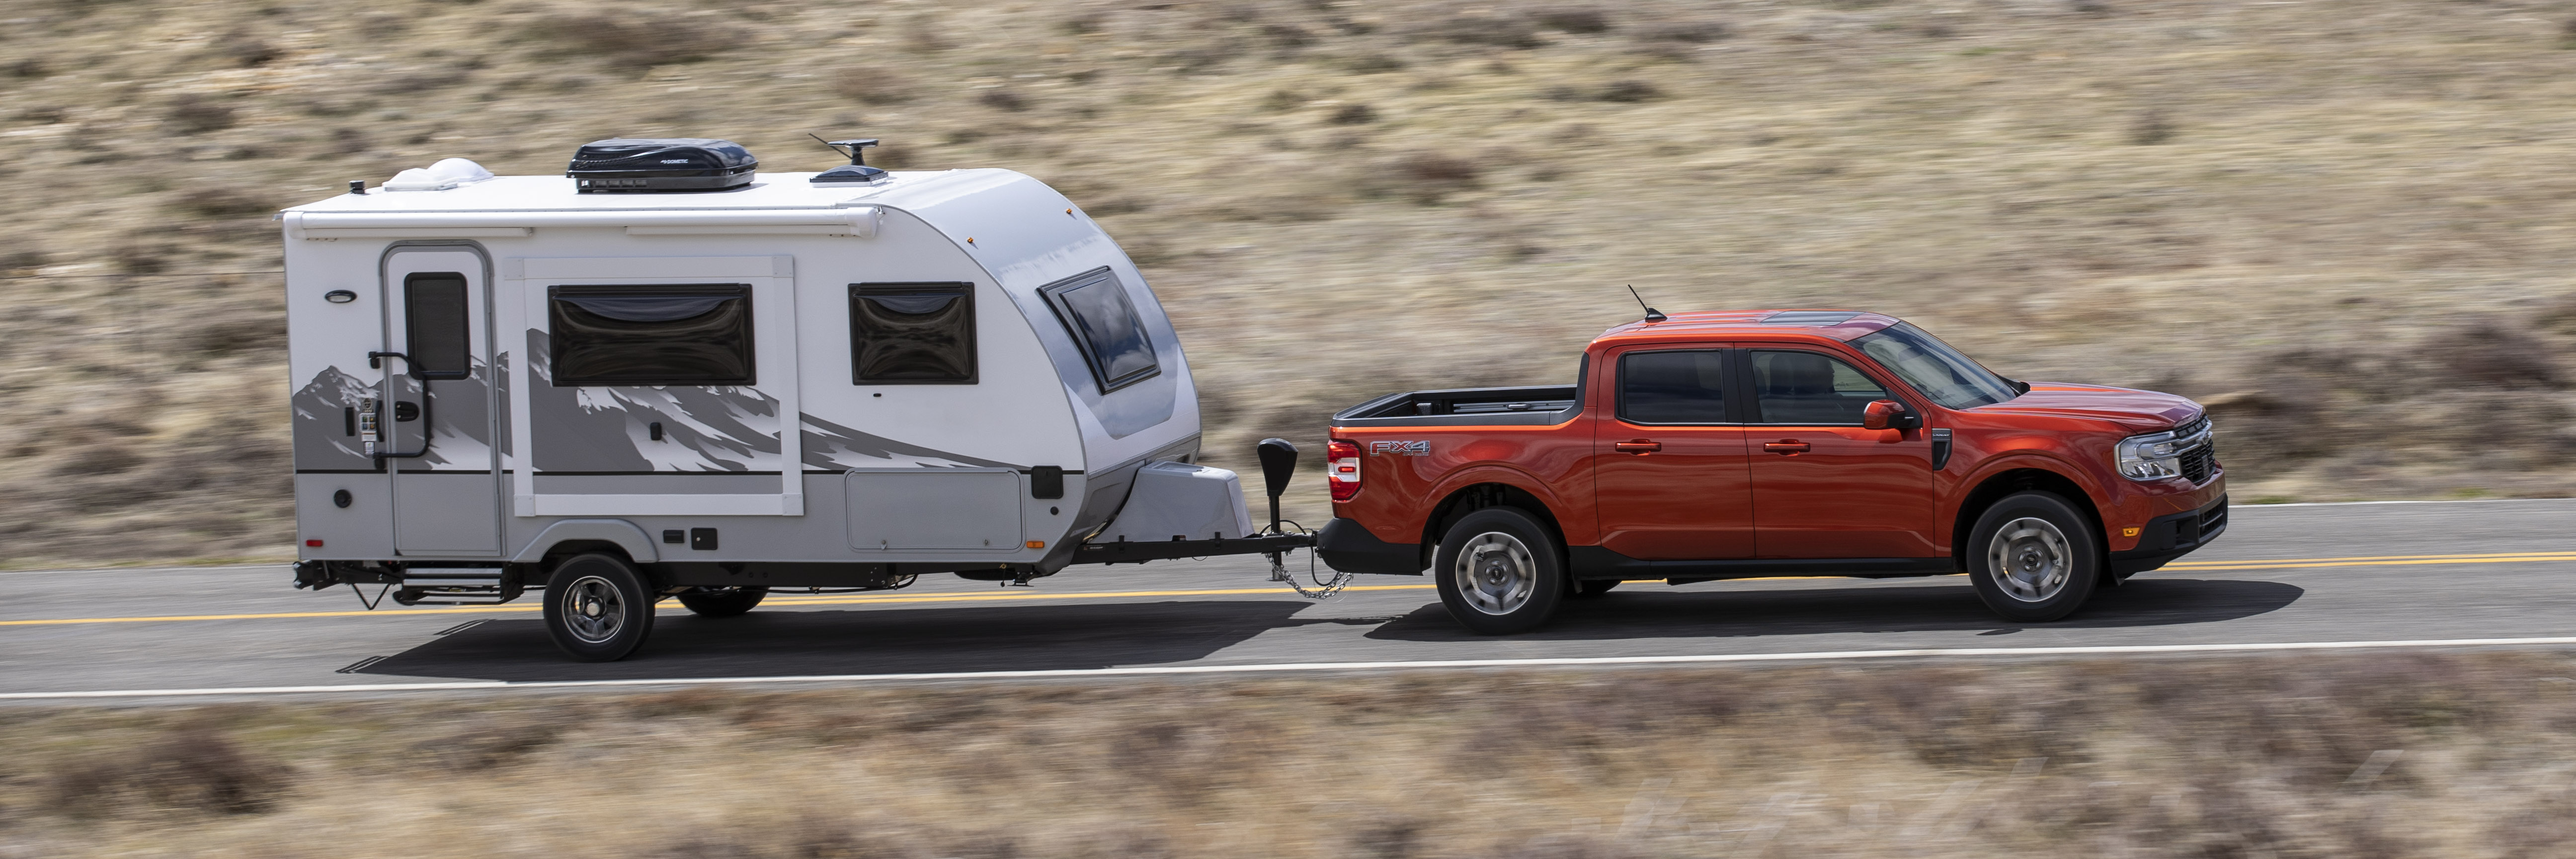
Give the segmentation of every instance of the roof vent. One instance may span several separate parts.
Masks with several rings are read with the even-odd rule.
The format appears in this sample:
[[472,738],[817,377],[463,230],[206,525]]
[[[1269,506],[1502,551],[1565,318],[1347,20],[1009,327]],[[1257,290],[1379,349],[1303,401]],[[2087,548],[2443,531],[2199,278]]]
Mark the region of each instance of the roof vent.
[[734,189],[752,183],[759,162],[746,148],[727,140],[695,138],[651,139],[614,138],[582,145],[571,161],[566,175],[576,180],[576,190],[581,193],[711,191]]
[[426,168],[411,168],[402,171],[381,186],[386,191],[439,191],[494,178],[494,174],[474,161],[461,158],[445,158]]
[[851,159],[851,164],[836,167],[818,174],[809,181],[813,184],[872,184],[886,177],[888,171],[863,164],[863,149],[878,145],[878,139],[851,139],[849,140],[824,141],[825,145],[845,154]]

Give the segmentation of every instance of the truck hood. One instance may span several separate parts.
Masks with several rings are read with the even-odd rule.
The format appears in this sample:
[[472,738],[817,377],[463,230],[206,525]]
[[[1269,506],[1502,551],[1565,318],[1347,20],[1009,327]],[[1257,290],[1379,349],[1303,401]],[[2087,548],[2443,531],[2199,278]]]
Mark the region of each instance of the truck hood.
[[2200,405],[2185,397],[2152,391],[2060,383],[2033,383],[2029,392],[2006,402],[1974,408],[1970,411],[1986,414],[2025,414],[2039,416],[2090,418],[2108,421],[2135,431],[2150,432],[2174,427],[2199,415],[2203,410]]

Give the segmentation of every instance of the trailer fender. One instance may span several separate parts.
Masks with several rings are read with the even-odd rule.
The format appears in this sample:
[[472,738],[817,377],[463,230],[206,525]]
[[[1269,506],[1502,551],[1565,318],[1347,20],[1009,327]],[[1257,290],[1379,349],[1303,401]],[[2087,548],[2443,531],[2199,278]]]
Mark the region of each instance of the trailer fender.
[[553,547],[564,542],[577,540],[610,542],[620,546],[634,563],[650,563],[659,561],[656,546],[645,531],[632,523],[619,519],[564,519],[551,524],[510,560],[520,563],[541,562]]

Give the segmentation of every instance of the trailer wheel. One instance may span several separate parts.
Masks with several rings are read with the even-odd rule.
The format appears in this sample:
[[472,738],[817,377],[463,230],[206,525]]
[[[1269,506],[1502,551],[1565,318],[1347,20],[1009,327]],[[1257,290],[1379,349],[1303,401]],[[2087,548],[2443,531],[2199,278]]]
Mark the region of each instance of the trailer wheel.
[[575,556],[559,563],[549,575],[542,613],[550,636],[566,654],[583,661],[602,662],[623,659],[639,648],[651,632],[657,596],[630,564],[613,555],[593,553]]
[[1433,569],[1442,601],[1453,618],[1472,632],[1487,635],[1515,634],[1539,628],[1554,613],[1569,584],[1563,570],[1560,550],[1549,531],[1529,514],[1514,508],[1494,507],[1472,512],[1451,528],[1438,548]]
[[1567,593],[1568,598],[1583,599],[1596,598],[1607,593],[1621,584],[1621,580],[1611,579],[1579,579],[1572,582]]
[[2015,622],[2048,622],[2068,616],[2088,600],[2101,576],[2103,557],[2089,522],[2073,505],[2053,493],[2029,491],[2002,498],[1980,516],[1965,548],[1968,573],[1981,599],[1998,615]]
[[704,617],[731,617],[746,613],[761,603],[768,591],[767,587],[745,586],[741,587],[700,587],[677,595],[678,601],[691,612]]

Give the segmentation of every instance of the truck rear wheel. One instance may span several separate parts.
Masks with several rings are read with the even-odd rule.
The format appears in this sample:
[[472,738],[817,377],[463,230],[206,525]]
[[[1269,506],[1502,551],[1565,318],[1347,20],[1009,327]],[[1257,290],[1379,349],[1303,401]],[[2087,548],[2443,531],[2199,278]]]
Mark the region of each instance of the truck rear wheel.
[[2015,622],[2048,622],[2068,616],[2089,599],[2102,572],[2103,556],[2089,521],[2068,501],[2052,493],[2033,491],[2009,495],[1986,510],[1972,529],[1965,550],[1968,573],[1980,597],[1997,614]]
[[583,661],[602,662],[623,659],[639,648],[651,632],[658,597],[631,565],[617,556],[595,553],[575,556],[558,563],[548,578],[543,614],[549,635],[566,654]]
[[1487,635],[1513,634],[1540,628],[1560,604],[1569,583],[1562,566],[1560,550],[1549,531],[1531,515],[1515,508],[1493,507],[1472,512],[1451,528],[1440,544],[1433,569],[1441,599],[1451,616],[1472,632]]
[[676,598],[688,610],[702,617],[729,617],[741,615],[753,609],[765,598],[768,587],[745,586],[741,587],[701,587],[679,593]]

